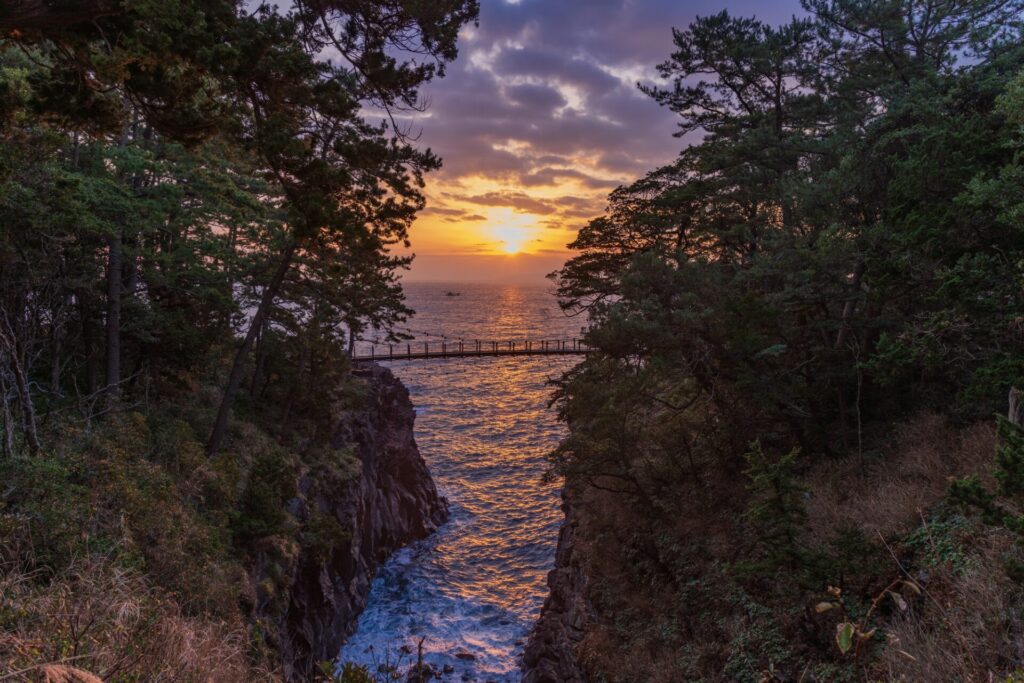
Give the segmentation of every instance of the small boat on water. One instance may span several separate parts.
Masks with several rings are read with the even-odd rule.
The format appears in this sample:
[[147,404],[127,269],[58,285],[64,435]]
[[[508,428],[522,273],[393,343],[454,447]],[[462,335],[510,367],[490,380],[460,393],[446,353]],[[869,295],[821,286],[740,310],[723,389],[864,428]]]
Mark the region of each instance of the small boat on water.
[[461,296],[461,292],[446,291],[446,296],[449,297],[454,297]]

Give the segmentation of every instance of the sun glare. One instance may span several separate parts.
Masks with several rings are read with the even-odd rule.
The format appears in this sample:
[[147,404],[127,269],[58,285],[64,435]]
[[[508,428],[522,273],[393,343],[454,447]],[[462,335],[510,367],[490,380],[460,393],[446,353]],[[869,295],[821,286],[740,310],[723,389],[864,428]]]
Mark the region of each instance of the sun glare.
[[[492,232],[498,241],[497,248],[499,251],[510,256],[514,254],[518,254],[526,248],[526,243],[529,239],[531,235],[531,230],[525,225],[511,225],[507,224],[492,228]],[[517,221],[525,222],[528,218],[524,216],[516,216]]]

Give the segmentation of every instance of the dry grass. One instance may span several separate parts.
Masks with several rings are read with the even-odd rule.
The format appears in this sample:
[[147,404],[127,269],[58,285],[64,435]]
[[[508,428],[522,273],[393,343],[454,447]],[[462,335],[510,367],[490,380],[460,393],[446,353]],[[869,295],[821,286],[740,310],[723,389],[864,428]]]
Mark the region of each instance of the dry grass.
[[942,499],[948,487],[950,478],[983,472],[992,462],[996,439],[992,420],[963,429],[949,425],[941,416],[928,414],[916,417],[898,428],[893,447],[881,459],[865,461],[855,456],[819,463],[808,476],[808,483],[814,495],[807,505],[812,533],[819,538],[827,538],[835,529],[855,526],[872,538],[879,534],[888,537],[911,528],[920,521],[920,512]]
[[45,580],[10,569],[0,570],[0,681],[42,681],[48,683],[91,683],[114,680],[141,680],[164,683],[240,683],[281,680],[277,675],[250,664],[248,633],[239,618],[233,623],[221,623],[185,616],[172,598],[151,588],[142,576],[101,561],[83,561],[53,579]]
[[[940,415],[920,415],[897,428],[884,453],[870,457],[851,456],[814,463],[804,479],[813,493],[807,503],[809,528],[801,541],[811,547],[827,547],[839,530],[857,529],[880,552],[862,566],[864,590],[877,590],[905,571],[899,562],[906,556],[925,562],[905,568],[926,591],[902,614],[886,601],[872,622],[893,641],[858,659],[842,655],[833,643],[834,622],[821,632],[807,630],[821,626],[808,611],[821,599],[820,591],[780,582],[747,582],[731,570],[744,560],[751,547],[741,520],[746,500],[741,479],[712,480],[711,505],[680,495],[678,518],[653,526],[621,496],[588,489],[574,500],[580,517],[575,557],[590,573],[589,593],[598,614],[577,653],[588,670],[616,683],[666,683],[684,680],[754,680],[770,661],[782,673],[795,676],[815,666],[816,680],[859,680],[898,683],[987,683],[1004,680],[1024,663],[1024,591],[1007,576],[1003,559],[1014,543],[1008,531],[983,528],[969,521],[919,531],[932,509],[946,497],[950,479],[978,473],[990,482],[996,437],[991,421],[966,427],[948,424]],[[903,554],[902,545],[913,531],[916,544],[927,543],[935,532],[931,552]],[[760,617],[744,600],[766,611]],[[662,539],[656,552],[651,546],[655,537]],[[889,560],[888,547],[899,559]]]
[[946,681],[968,683],[1002,681],[1024,661],[1024,621],[1021,614],[1022,598],[1020,587],[1007,576],[1002,559],[1013,543],[1006,530],[988,530],[972,540],[973,561],[967,570],[959,573],[947,567],[932,576],[927,589],[927,599],[920,609],[898,618],[886,627],[891,642],[880,655],[878,676],[892,682]]
[[43,678],[44,683],[103,683],[102,679],[90,673],[74,667],[63,665],[48,664],[41,667],[39,671]]

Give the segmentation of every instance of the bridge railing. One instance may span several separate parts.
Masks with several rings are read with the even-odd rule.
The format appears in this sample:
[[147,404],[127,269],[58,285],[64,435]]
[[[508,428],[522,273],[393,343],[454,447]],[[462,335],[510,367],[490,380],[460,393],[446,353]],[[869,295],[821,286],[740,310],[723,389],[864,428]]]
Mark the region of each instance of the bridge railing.
[[593,350],[581,340],[574,338],[570,339],[510,340],[505,341],[485,340],[460,340],[433,342],[427,341],[385,344],[369,343],[369,352],[355,353],[352,360],[363,361],[482,356],[505,355],[535,355],[584,354]]

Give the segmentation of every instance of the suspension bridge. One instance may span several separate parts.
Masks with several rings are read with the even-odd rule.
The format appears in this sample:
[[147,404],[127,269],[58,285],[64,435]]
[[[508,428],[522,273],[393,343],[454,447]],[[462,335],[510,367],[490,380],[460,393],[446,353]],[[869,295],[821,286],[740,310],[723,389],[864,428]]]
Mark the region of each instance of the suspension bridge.
[[480,340],[467,341],[415,342],[391,344],[360,344],[352,357],[353,362],[370,362],[502,356],[581,355],[591,352],[592,348],[579,339],[553,339],[549,340],[488,341]]

